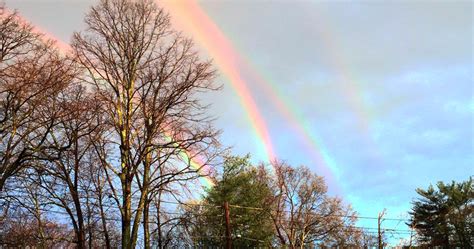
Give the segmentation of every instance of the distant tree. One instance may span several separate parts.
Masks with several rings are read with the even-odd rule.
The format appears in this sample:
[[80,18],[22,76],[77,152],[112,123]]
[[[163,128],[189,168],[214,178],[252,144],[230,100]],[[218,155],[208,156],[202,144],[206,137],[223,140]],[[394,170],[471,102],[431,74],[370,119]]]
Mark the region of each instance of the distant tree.
[[11,248],[55,248],[72,246],[74,238],[73,233],[68,227],[48,217],[52,214],[48,212],[51,208],[46,199],[45,192],[38,184],[37,174],[30,174],[35,170],[27,168],[28,174],[17,176],[11,181],[15,183],[15,188],[6,190],[5,200],[8,204],[5,214],[0,217],[0,247]]
[[460,247],[463,248],[472,248],[474,243],[474,183],[472,177],[469,180],[459,183],[454,182],[447,184],[440,182],[436,185],[437,189],[430,185],[427,190],[419,189],[415,191],[421,196],[412,203],[411,220],[408,225],[414,228],[418,234],[420,243],[430,246],[440,246],[444,248]]
[[[9,215],[0,221],[0,247],[3,248],[70,248],[73,246],[71,232],[67,227],[52,220],[45,219],[41,220],[41,224],[36,220],[24,213],[14,212],[14,216]],[[38,229],[39,225],[41,228],[41,233],[39,233]]]
[[225,202],[229,203],[232,244],[234,248],[245,248],[268,247],[271,243],[274,232],[269,214],[271,207],[267,205],[267,199],[271,192],[266,182],[259,181],[257,177],[257,168],[250,165],[249,157],[227,157],[224,162],[223,167],[223,171],[214,187],[209,189],[201,205],[189,209],[190,215],[190,235],[194,242],[194,246],[205,247],[215,246],[224,247],[226,236],[226,230],[223,206]]
[[356,219],[356,213],[348,206],[343,205],[342,200],[327,195],[327,188],[322,177],[318,176],[305,167],[294,168],[281,162],[275,162],[272,169],[263,165],[256,167],[251,166],[247,158],[230,157],[225,160],[223,172],[215,187],[209,190],[203,201],[196,205],[186,205],[189,237],[193,239],[191,245],[204,247],[217,246],[223,246],[226,237],[223,203],[229,202],[233,246],[237,248],[268,246],[285,248],[328,247],[362,247],[367,245],[366,234],[354,226]]
[[322,177],[318,176],[307,168],[302,166],[294,168],[282,162],[274,162],[275,176],[271,181],[270,187],[273,192],[273,202],[276,208],[271,213],[280,246],[292,248],[302,248],[314,246],[316,244],[345,247],[350,246],[354,246],[358,239],[356,238],[358,231],[353,228],[356,218],[356,213],[348,206],[344,206],[341,199],[331,197],[327,195],[327,187]]

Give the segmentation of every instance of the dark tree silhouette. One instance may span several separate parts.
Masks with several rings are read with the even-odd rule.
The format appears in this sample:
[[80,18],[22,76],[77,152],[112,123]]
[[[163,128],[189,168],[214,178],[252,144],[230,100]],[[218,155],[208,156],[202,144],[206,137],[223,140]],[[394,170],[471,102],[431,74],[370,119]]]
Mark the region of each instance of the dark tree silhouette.
[[438,181],[436,190],[433,186],[429,186],[427,190],[419,189],[415,191],[421,196],[413,202],[412,212],[410,212],[411,220],[407,225],[413,227],[419,236],[420,243],[435,247],[438,246],[445,248],[459,247],[464,248],[472,248],[474,237],[474,183],[472,177],[468,180],[460,183],[453,182],[448,184]]

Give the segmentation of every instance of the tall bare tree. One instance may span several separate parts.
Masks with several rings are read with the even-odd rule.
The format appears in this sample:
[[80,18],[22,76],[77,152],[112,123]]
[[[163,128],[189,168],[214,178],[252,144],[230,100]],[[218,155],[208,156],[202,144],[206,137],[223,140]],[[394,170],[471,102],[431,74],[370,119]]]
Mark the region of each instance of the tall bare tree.
[[58,94],[71,80],[74,76],[75,72],[68,61],[60,56],[54,48],[53,43],[47,40],[40,34],[33,33],[31,25],[25,23],[14,13],[8,13],[4,7],[0,7],[0,192],[2,191],[8,178],[13,176],[26,167],[31,166],[34,161],[40,158],[38,152],[50,149],[44,146],[44,143],[56,124],[58,115],[54,109],[50,109],[55,98]]
[[[202,112],[207,108],[198,101],[197,94],[215,88],[213,84],[214,72],[209,61],[200,60],[192,42],[171,29],[169,16],[156,6],[153,1],[102,0],[97,6],[92,8],[85,20],[88,27],[85,33],[75,33],[73,41],[73,46],[78,56],[78,60],[89,73],[87,79],[99,96],[106,118],[105,123],[108,127],[108,136],[100,142],[99,154],[109,176],[113,175],[117,177],[108,181],[113,186],[119,179],[121,194],[114,190],[114,197],[120,210],[122,223],[122,248],[132,248],[136,245],[139,227],[152,181],[154,172],[161,172],[151,168],[159,169],[164,158],[169,158],[176,163],[182,155],[178,150],[201,151],[210,144],[215,144],[216,133],[209,124],[209,118]],[[179,175],[197,173],[198,169],[192,167],[189,161],[160,176],[154,182],[163,182]],[[119,165],[113,162],[118,157]],[[139,191],[135,199],[134,190]]]

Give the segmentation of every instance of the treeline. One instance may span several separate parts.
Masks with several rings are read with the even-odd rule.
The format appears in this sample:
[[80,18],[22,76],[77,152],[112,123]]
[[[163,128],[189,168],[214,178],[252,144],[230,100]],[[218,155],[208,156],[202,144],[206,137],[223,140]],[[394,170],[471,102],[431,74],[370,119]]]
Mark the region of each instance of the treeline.
[[249,162],[248,158],[226,157],[222,171],[217,178],[216,186],[209,189],[200,204],[185,206],[185,226],[189,235],[193,242],[192,246],[200,248],[228,248],[232,246],[236,248],[312,248],[316,246],[335,247],[349,247],[364,248],[373,244],[374,238],[355,225],[357,214],[348,206],[343,204],[341,199],[327,196],[327,187],[323,179],[304,166],[292,167],[284,163],[278,162],[268,165],[252,166]]

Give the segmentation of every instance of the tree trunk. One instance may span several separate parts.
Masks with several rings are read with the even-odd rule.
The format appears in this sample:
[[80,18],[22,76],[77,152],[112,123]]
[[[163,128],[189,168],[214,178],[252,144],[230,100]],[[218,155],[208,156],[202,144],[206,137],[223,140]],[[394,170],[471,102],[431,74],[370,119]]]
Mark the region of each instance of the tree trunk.
[[[160,187],[158,194],[158,199],[156,203],[157,215],[157,224],[158,242],[158,248],[160,249],[164,248],[163,247],[162,231],[161,226],[162,226],[161,221],[160,211],[161,209],[161,200],[162,190]],[[161,172],[161,167],[160,169],[160,174]]]
[[122,210],[123,208],[122,217],[122,248],[126,249],[130,249],[132,248],[131,237],[131,185],[128,181],[128,176],[122,175],[122,187],[123,191]]
[[99,194],[99,206],[100,214],[102,222],[102,229],[103,229],[106,246],[107,249],[111,249],[110,239],[107,227],[107,223],[105,213],[103,207],[102,191]]
[[[138,232],[141,219],[143,214],[144,214],[143,210],[145,209],[145,205],[148,194],[149,184],[149,172],[151,161],[151,153],[148,151],[147,155],[145,156],[145,160],[143,164],[144,165],[143,182],[140,198],[136,212],[136,214],[134,220],[132,231],[131,242],[132,240],[132,248],[135,248],[138,237]],[[150,216],[145,217],[148,219],[149,217]],[[147,220],[146,220],[147,223],[149,221]],[[144,222],[145,223],[145,219]]]
[[81,204],[78,196],[77,189],[78,188],[74,188],[70,190],[73,193],[71,193],[76,211],[78,226],[78,230],[76,231],[77,243],[77,248],[82,249],[82,248],[86,248],[85,237],[84,221],[83,217],[83,213],[81,208]]
[[232,247],[231,229],[230,222],[230,214],[229,205],[227,201],[225,202],[224,203],[225,218],[226,230],[226,249],[231,249]]
[[144,247],[145,249],[149,249],[151,248],[150,241],[149,221],[149,212],[150,202],[147,197],[145,201],[145,203],[143,211],[143,221],[144,239]]
[[1,194],[3,190],[6,177],[2,177],[4,176],[0,177],[0,192]]

